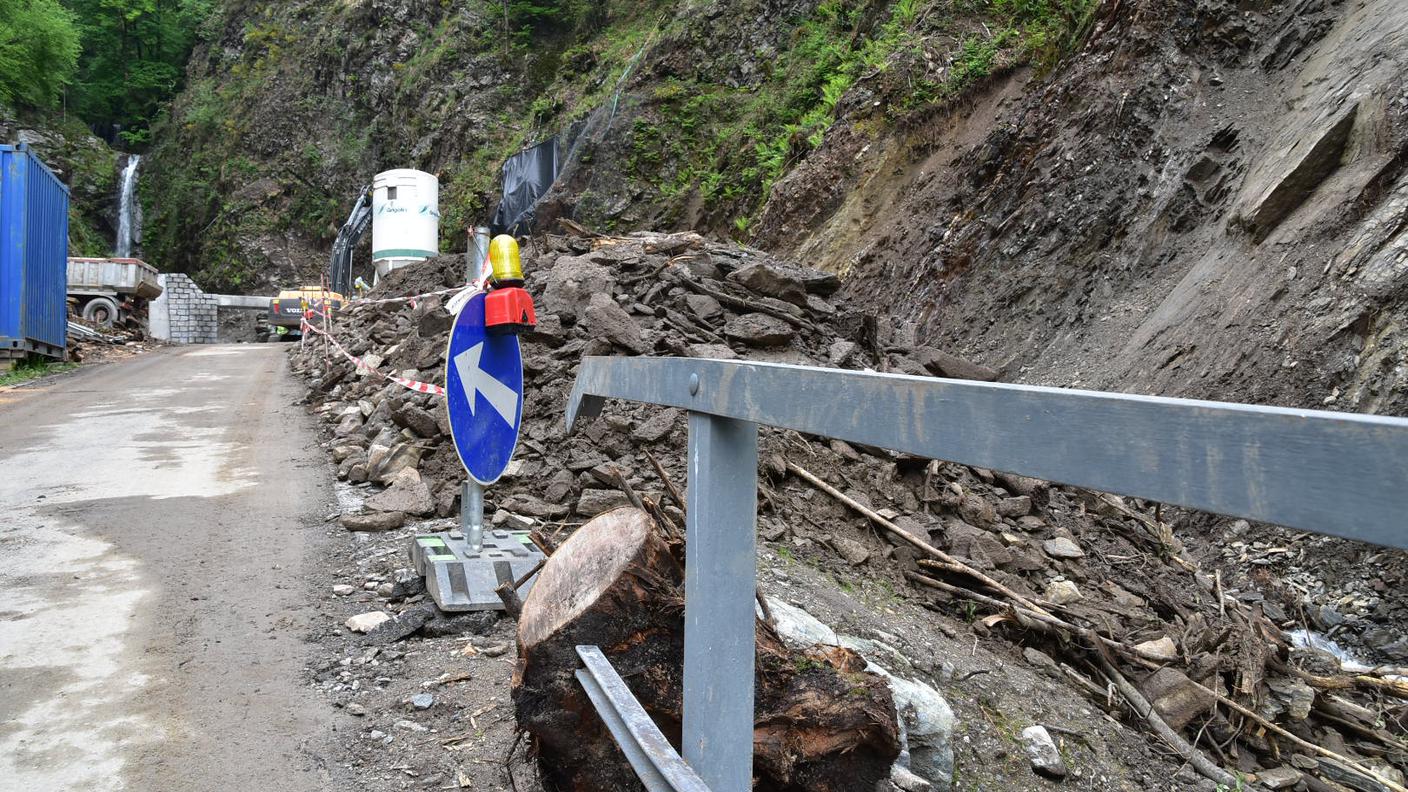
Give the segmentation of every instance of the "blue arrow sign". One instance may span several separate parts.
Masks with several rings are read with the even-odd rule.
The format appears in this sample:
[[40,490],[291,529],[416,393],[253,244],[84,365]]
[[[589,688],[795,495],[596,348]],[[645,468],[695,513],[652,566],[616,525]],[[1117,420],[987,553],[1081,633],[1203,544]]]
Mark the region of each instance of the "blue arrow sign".
[[446,392],[451,434],[457,453],[470,476],[482,485],[492,484],[502,475],[516,447],[523,409],[523,383],[521,353],[517,337],[512,335],[488,335],[485,328],[485,295],[481,293],[468,300],[456,316],[450,335],[447,353]]

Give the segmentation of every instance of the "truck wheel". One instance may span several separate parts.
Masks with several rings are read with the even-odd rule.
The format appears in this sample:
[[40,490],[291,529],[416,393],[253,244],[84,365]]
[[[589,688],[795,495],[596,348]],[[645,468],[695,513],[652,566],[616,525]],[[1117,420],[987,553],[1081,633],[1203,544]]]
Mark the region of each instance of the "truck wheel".
[[119,314],[119,310],[117,304],[109,298],[103,297],[98,297],[87,303],[83,308],[82,317],[86,320],[103,327],[111,327]]

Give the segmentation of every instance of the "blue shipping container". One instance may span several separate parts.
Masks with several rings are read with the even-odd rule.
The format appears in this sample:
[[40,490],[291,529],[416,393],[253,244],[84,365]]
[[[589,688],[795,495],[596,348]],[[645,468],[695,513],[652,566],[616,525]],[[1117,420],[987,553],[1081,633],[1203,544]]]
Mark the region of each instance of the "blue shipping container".
[[0,369],[32,352],[63,359],[67,337],[67,268],[69,188],[24,145],[0,145]]

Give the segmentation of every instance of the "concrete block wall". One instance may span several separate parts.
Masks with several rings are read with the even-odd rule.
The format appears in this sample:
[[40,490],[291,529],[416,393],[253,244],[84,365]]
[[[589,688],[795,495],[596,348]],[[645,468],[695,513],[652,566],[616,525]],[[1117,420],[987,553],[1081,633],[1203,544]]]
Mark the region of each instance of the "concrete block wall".
[[150,305],[150,331],[154,337],[175,343],[190,344],[216,343],[218,334],[218,302],[215,296],[204,293],[187,275],[179,273],[166,273],[159,276],[164,290],[162,295]]

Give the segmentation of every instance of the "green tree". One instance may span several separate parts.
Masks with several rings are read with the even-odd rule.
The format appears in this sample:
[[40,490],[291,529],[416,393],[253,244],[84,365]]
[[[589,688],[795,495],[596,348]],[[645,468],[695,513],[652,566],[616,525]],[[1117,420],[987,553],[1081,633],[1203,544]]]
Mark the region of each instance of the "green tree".
[[0,103],[42,107],[54,105],[74,75],[79,56],[79,35],[72,14],[55,0],[0,0]]
[[80,115],[102,133],[116,133],[130,145],[146,144],[150,126],[182,85],[186,64],[201,24],[210,12],[213,0],[65,0],[76,15],[82,35],[83,51],[74,92],[74,105]]

